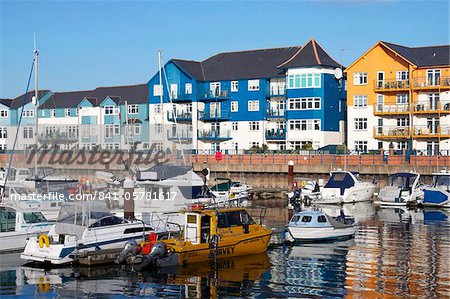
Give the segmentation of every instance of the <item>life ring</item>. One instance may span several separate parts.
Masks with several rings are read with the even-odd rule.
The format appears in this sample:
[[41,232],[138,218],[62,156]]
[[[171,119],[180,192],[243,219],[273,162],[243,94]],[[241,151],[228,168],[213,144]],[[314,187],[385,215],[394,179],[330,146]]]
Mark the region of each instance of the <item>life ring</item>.
[[40,277],[38,286],[40,294],[41,293],[47,293],[50,289],[50,284],[47,282],[44,283],[44,277]]
[[38,239],[40,249],[44,247],[44,243],[47,248],[50,246],[50,241],[47,235],[45,234],[41,234]]
[[234,193],[230,193],[229,198],[232,199],[236,196],[235,195]]
[[306,181],[302,181],[301,184],[302,187],[305,187],[306,185]]

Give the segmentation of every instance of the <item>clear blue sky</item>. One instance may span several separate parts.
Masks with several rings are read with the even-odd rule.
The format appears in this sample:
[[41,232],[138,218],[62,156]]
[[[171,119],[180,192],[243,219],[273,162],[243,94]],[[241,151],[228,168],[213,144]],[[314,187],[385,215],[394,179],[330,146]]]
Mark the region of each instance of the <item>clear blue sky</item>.
[[157,50],[161,48],[165,62],[170,58],[201,60],[219,52],[261,48],[302,45],[313,36],[336,60],[340,60],[340,49],[348,49],[343,56],[343,62],[346,66],[380,39],[409,46],[449,44],[449,5],[447,1],[322,1],[260,2],[256,1],[198,2],[148,1],[80,2],[6,1],[0,0],[0,34],[0,97],[15,97],[24,91],[33,53],[33,32],[36,32],[40,54],[40,87],[60,91],[88,89],[103,86],[141,83],[146,82],[157,70]]

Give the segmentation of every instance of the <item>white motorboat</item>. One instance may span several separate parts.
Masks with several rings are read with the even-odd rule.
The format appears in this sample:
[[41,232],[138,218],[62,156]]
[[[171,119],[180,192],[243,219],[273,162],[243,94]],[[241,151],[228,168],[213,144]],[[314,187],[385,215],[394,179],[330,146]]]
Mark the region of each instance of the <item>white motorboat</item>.
[[360,180],[358,172],[354,172],[338,170],[336,171],[331,171],[330,178],[323,188],[321,194],[320,198],[314,199],[312,203],[325,204],[333,204],[352,203],[366,201],[370,201],[374,195],[375,189],[375,184]]
[[42,233],[48,232],[53,223],[48,222],[42,213],[33,209],[27,209],[2,203],[0,206],[0,252],[22,250],[25,246],[28,239]]
[[213,194],[218,198],[226,199],[227,198],[231,199],[235,201],[242,201],[246,199],[251,199],[253,195],[252,188],[251,186],[240,182],[240,181],[233,182],[230,178],[215,178],[218,183],[210,188]]
[[424,185],[420,180],[420,174],[413,172],[407,173],[396,173],[388,176],[388,184],[379,191],[378,198],[379,200],[375,202],[376,204],[387,205],[399,206],[408,205],[413,205],[417,203],[417,201],[423,199],[424,193],[423,191]]
[[106,204],[102,201],[82,201],[78,202],[65,203],[61,206],[61,210],[57,221],[51,228],[48,234],[30,238],[26,245],[25,249],[21,256],[22,259],[35,262],[57,264],[64,264],[76,262],[79,257],[90,252],[102,249],[108,249],[123,248],[127,241],[133,240],[137,242],[144,240],[146,236],[153,229],[139,221],[127,220],[116,216],[108,210]]
[[443,170],[438,173],[433,173],[433,182],[431,186],[424,188],[424,196],[422,204],[425,206],[438,207],[450,208],[450,171]]
[[354,218],[346,217],[344,214],[337,217],[332,217],[319,210],[311,210],[307,211],[296,212],[289,222],[287,229],[288,232],[287,237],[292,241],[301,242],[324,241],[349,238],[355,235],[356,227],[356,223]]
[[24,209],[29,209],[41,212],[48,221],[56,221],[61,205],[66,199],[65,195],[61,193],[52,192],[44,194],[34,192],[24,184],[21,182],[8,182],[4,188],[2,201],[12,206]]

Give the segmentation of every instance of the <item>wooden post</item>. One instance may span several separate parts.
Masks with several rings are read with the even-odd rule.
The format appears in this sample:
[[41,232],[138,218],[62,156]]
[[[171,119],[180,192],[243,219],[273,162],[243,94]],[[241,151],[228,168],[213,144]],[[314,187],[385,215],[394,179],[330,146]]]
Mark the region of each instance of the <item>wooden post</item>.
[[133,219],[134,217],[134,198],[133,194],[134,192],[134,181],[130,178],[127,177],[124,181],[123,183],[124,191],[124,218],[127,219]]
[[294,167],[294,161],[290,160],[288,163],[288,190],[289,192],[293,191],[293,185],[294,181],[293,177]]

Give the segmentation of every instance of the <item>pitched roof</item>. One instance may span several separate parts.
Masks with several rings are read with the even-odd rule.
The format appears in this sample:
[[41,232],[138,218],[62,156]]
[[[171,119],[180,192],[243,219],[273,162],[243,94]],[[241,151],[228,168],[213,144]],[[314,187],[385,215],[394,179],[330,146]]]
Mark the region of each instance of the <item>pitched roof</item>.
[[[34,91],[30,91],[28,92],[23,94],[19,96],[12,100],[12,102],[10,106],[11,109],[16,109],[26,104],[31,102],[33,97],[35,93]],[[48,90],[38,90],[38,98],[40,99],[46,94],[50,91]]]
[[310,39],[306,44],[289,59],[279,66],[280,68],[305,67],[318,66],[338,68],[336,67],[343,67],[330,57],[326,52],[314,39]]
[[415,65],[419,67],[425,66],[429,66],[450,65],[450,45],[435,46],[417,47],[408,47],[387,42],[381,41],[381,43],[388,47],[392,50],[400,55]]
[[130,104],[147,103],[148,93],[148,88],[147,84],[141,84],[137,85],[120,86],[104,87],[99,87],[93,90],[76,91],[66,92],[56,92],[44,103],[39,108],[45,109],[64,108],[75,107],[85,98],[93,104],[91,105],[98,106],[106,97],[110,97],[116,104],[124,103],[126,101]]
[[5,106],[10,107],[11,103],[12,103],[12,99],[6,98],[0,98],[0,104],[3,104]]
[[174,59],[171,60],[184,70],[190,75],[199,80],[204,80],[204,76],[202,67],[201,62],[194,61],[190,60]]

